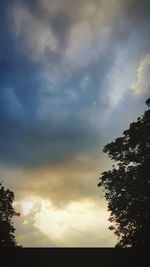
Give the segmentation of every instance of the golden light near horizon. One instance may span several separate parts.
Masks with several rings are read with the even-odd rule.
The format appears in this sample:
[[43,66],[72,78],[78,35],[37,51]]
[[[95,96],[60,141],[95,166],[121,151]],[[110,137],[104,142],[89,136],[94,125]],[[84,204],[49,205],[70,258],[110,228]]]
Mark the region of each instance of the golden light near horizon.
[[[92,245],[94,246],[98,246],[100,238],[105,239],[110,234],[104,229],[109,226],[108,219],[107,221],[109,215],[106,209],[106,204],[104,204],[100,207],[98,203],[96,204],[93,200],[87,199],[80,201],[73,201],[63,206],[55,206],[49,199],[45,199],[38,197],[32,197],[22,200],[16,204],[21,207],[22,211],[22,219],[24,225],[29,225],[31,218],[34,222],[35,229],[38,229],[55,243],[59,246],[85,246],[87,247]],[[114,241],[113,239],[110,239],[110,245],[112,245]]]

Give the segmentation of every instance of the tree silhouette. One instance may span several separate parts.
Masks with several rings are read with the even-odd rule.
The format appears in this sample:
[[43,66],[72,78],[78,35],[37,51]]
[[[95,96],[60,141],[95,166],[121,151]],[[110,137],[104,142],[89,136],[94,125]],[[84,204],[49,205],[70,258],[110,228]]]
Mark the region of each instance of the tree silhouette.
[[14,234],[15,229],[13,226],[12,217],[15,216],[19,216],[19,213],[16,212],[12,205],[12,204],[14,200],[14,193],[8,189],[6,191],[3,186],[1,182],[0,184],[0,247],[16,247],[17,245]]
[[[116,162],[112,169],[102,173],[100,179],[98,186],[103,186],[105,192],[105,196],[108,202],[108,209],[110,212],[110,216],[109,221],[113,223],[108,229],[113,230],[118,239],[116,247],[146,247],[150,246],[150,234],[149,236],[150,228],[150,111],[148,108],[142,117],[139,117],[136,122],[131,123],[129,128],[123,132],[123,137],[117,138],[115,141],[108,144],[104,147],[103,152],[108,154],[110,158]],[[145,103],[150,107],[150,98]]]

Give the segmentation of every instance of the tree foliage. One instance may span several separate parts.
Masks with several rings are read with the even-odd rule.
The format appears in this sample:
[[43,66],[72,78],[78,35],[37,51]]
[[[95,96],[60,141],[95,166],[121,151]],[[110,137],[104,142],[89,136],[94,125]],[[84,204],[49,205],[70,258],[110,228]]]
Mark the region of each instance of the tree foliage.
[[17,245],[14,234],[15,228],[14,228],[12,220],[13,216],[19,216],[19,213],[16,212],[12,205],[12,204],[14,200],[14,193],[8,189],[6,191],[4,187],[1,182],[0,184],[0,247],[16,247]]
[[[150,234],[149,236],[150,228],[150,111],[148,108],[142,117],[139,117],[136,122],[131,123],[129,128],[123,132],[123,136],[108,144],[103,149],[104,153],[108,153],[109,157],[116,163],[111,170],[106,171],[101,174],[100,181],[98,186],[103,186],[105,192],[105,196],[108,202],[108,209],[110,212],[110,216],[109,220],[112,224],[109,228],[113,230],[118,239],[116,247],[148,247],[150,244]],[[150,99],[147,99],[146,103],[150,108]]]

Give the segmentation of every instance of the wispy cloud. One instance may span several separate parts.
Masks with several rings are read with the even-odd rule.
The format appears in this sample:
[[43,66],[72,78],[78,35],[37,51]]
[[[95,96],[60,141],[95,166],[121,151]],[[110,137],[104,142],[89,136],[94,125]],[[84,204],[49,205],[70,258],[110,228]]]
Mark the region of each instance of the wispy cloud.
[[147,54],[142,61],[141,61],[137,70],[137,82],[131,86],[131,89],[135,95],[137,95],[144,94],[144,93],[149,91],[150,89],[150,82],[149,78],[150,72],[150,54]]

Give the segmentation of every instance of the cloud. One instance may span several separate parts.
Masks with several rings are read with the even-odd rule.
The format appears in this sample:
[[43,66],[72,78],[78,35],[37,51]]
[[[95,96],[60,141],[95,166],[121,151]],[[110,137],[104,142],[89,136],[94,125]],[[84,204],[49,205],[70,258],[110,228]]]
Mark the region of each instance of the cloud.
[[[107,212],[101,209],[93,202],[87,202],[74,202],[70,203],[65,207],[61,210],[62,209],[55,209],[48,203],[42,208],[41,213],[38,214],[36,218],[36,226],[53,239],[56,240],[59,246],[62,244],[67,247],[70,246],[74,247],[78,246],[82,246],[86,247],[90,246],[97,246],[99,247],[107,245],[105,243],[101,244],[101,238],[107,238],[109,235],[110,239],[112,236],[102,230],[106,227],[107,216]],[[51,227],[46,227],[48,226],[47,222],[49,221]],[[43,229],[43,225],[45,226]],[[78,220],[75,219],[78,218]]]
[[[87,200],[88,201],[75,201],[61,207],[55,207],[50,201],[46,199],[38,198],[30,197],[32,198],[27,198],[20,202],[16,203],[15,208],[21,210],[21,217],[16,219],[15,220],[16,234],[19,245],[20,244],[26,247],[27,243],[29,247],[38,246],[42,246],[55,247],[53,246],[62,247],[74,247],[78,246],[91,247],[114,246],[115,240],[109,230],[104,230],[107,224],[107,228],[109,225],[107,218],[108,218],[108,213],[106,210],[106,204],[101,201],[101,205],[95,203],[95,202]],[[32,205],[32,209],[27,213],[23,212],[22,208],[29,203],[29,200]],[[39,239],[37,244],[37,238]]]
[[[139,60],[148,50],[149,38],[147,24],[149,18],[145,10],[144,19],[140,11],[140,2],[134,9],[134,17],[133,12],[134,2],[113,0],[108,2],[104,1],[82,1],[78,2],[65,0],[61,1],[42,1],[24,1],[6,4],[2,6],[3,29],[1,27],[1,36],[0,85],[0,124],[1,128],[0,139],[0,155],[1,163],[13,166],[32,167],[57,163],[79,154],[88,152],[97,147],[101,142],[101,131],[107,112],[112,112],[128,94],[129,89],[135,78],[135,69]],[[137,27],[139,14],[141,21],[140,27]],[[148,5],[147,1],[142,1],[144,8]],[[107,120],[111,123],[110,115]]]
[[116,25],[116,16],[119,21],[126,11],[126,1],[121,2],[117,0],[113,0],[108,3],[105,1],[100,1],[94,0],[93,2],[84,0],[79,2],[70,1],[56,2],[42,1],[38,0],[36,5],[23,1],[19,4],[13,5],[12,12],[12,19],[14,26],[15,35],[19,44],[23,46],[27,53],[26,54],[30,59],[51,60],[54,62],[58,61],[62,68],[72,69],[83,68],[99,58],[110,49],[110,44],[112,40],[114,41],[118,34],[122,34],[119,27],[114,28]]
[[79,155],[79,156],[68,161],[45,168],[26,169],[10,168],[2,166],[0,168],[0,175],[4,180],[4,185],[15,192],[15,209],[21,213],[21,217],[15,219],[15,226],[16,230],[15,235],[19,244],[30,247],[80,246],[98,246],[113,246],[115,242],[115,239],[112,234],[107,230],[108,224],[107,220],[109,215],[106,211],[106,204],[101,193],[96,185],[98,182],[99,168],[105,168],[109,164],[102,159],[99,165],[99,158],[93,158],[93,162],[87,155]]
[[[127,64],[123,61],[124,62],[119,62],[119,60],[116,60],[116,64],[113,67],[109,74],[108,81],[109,82],[107,94],[108,94],[107,97],[109,98],[110,104],[112,107],[117,105],[121,102],[120,101],[129,89],[129,87],[133,78],[133,68],[131,64]],[[119,56],[118,57],[119,59]]]
[[103,118],[103,124],[107,121],[109,122],[113,112],[119,107],[121,110],[120,106],[127,97],[129,98],[127,99],[131,98],[130,93],[130,87],[133,81],[135,76],[136,62],[136,56],[137,56],[134,52],[132,46],[129,50],[129,47],[123,47],[117,49],[115,62],[109,70],[109,71],[104,82],[104,87],[108,89],[104,92],[103,99],[107,99],[107,108],[104,113]]
[[24,214],[23,211],[21,203],[17,202],[15,204],[15,208],[19,213],[20,211],[20,217],[15,218],[14,220],[15,234],[16,240],[18,245],[20,245],[24,247],[56,247],[56,244],[45,234],[37,227],[35,225],[35,216],[37,212],[37,205],[33,207],[32,212],[27,213],[29,214]]
[[102,195],[97,186],[98,180],[98,176],[101,174],[99,169],[100,165],[106,166],[106,162],[102,160],[101,165],[99,162],[99,158],[93,154],[93,161],[90,155],[79,155],[74,157],[69,160],[63,160],[63,162],[55,164],[51,166],[43,167],[38,167],[30,169],[25,169],[13,167],[9,168],[1,166],[0,176],[4,179],[6,187],[10,188],[15,191],[16,199],[21,199],[27,195],[30,196],[40,196],[48,199],[54,204],[52,205],[60,206],[67,203],[71,201],[76,201],[80,199],[88,199],[99,198],[99,195]]
[[12,19],[14,23],[14,26],[15,36],[18,42],[18,45],[23,47],[25,51],[27,56],[30,55],[30,59],[37,61],[38,60],[42,60],[46,59],[46,54],[50,52],[55,54],[58,48],[58,41],[56,37],[53,33],[48,23],[44,21],[41,21],[29,11],[27,7],[17,5],[19,6],[15,6],[12,12]]
[[[103,53],[106,48],[107,50],[106,45],[108,44],[108,40],[110,33],[109,28],[107,27],[102,27],[99,25],[99,21],[93,22],[93,24],[89,21],[83,20],[74,25],[70,33],[70,37],[68,42],[68,46],[64,54],[64,64],[68,64],[70,68],[80,68],[87,67],[89,63],[96,60],[100,53]],[[100,16],[99,19],[100,20]]]
[[131,86],[131,89],[135,95],[139,95],[144,94],[144,93],[149,91],[150,89],[150,83],[149,79],[150,71],[150,54],[147,54],[142,61],[141,61],[137,70],[137,82]]

